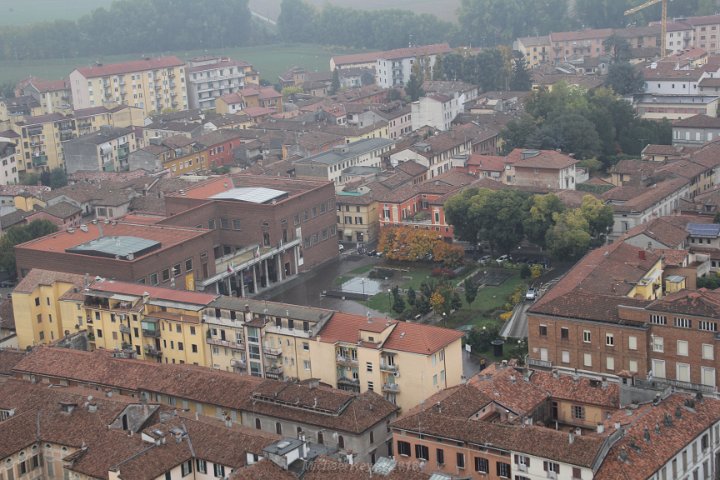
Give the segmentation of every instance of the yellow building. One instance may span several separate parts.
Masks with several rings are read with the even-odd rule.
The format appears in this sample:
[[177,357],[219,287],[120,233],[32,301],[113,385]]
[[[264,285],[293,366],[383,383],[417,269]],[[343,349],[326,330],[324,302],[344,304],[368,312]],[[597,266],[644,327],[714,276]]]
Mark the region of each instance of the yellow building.
[[41,197],[34,194],[30,192],[22,192],[14,196],[14,205],[16,209],[21,210],[26,212],[30,212],[38,208],[44,208],[47,204]]
[[112,104],[128,105],[142,109],[144,114],[158,113],[167,110],[188,110],[188,103],[184,62],[174,56],[151,58],[116,64],[78,68],[69,75],[69,79],[74,109],[84,109]]
[[302,380],[313,378],[311,351],[314,344],[314,337],[333,315],[333,311],[319,308],[222,296],[208,305],[205,314],[205,322],[209,330],[207,336],[211,362],[207,365],[217,369],[243,373],[271,378],[292,378]]
[[17,167],[19,171],[34,172],[38,173],[44,170],[48,170],[58,167],[64,167],[63,157],[62,142],[76,137],[76,123],[73,116],[59,113],[44,115],[23,117],[23,120],[14,123],[12,129],[22,137],[20,144],[20,156]]
[[61,301],[66,296],[72,296],[74,292],[83,287],[83,276],[74,274],[56,272],[34,269],[19,283],[12,293],[14,318],[16,319],[16,329],[19,347],[23,349],[29,346],[51,343],[63,337],[66,332],[71,333],[84,328],[84,314],[78,308],[67,308],[67,304]]
[[174,290],[130,283],[100,280],[92,283],[84,292],[83,306],[88,330],[91,334],[91,344],[96,348],[133,352],[138,358],[169,363],[203,365],[207,363],[205,332],[201,317],[202,309],[217,296],[201,293]]
[[207,160],[207,150],[201,150],[179,157],[171,158],[163,162],[163,170],[170,172],[170,176],[177,176],[207,170],[209,167]]
[[463,376],[461,339],[463,334],[459,331],[421,324],[361,316],[337,312],[318,333],[310,349],[313,369],[312,376],[334,387],[359,392],[371,390],[384,395],[386,399],[406,410],[415,406],[440,390],[460,384]]
[[77,135],[80,136],[95,132],[105,126],[118,128],[135,127],[140,127],[144,126],[144,111],[137,107],[122,105],[118,105],[109,107],[95,107],[75,111],[74,116],[76,120]]
[[87,329],[90,349],[120,350],[137,358],[171,364],[195,364],[230,372],[274,379],[308,380],[313,379],[340,389],[362,393],[371,390],[404,409],[412,408],[438,391],[462,383],[462,332],[426,325],[355,315],[318,308],[154,287],[146,285],[87,278],[35,269],[24,279],[12,295],[20,348],[58,340],[66,333]]
[[378,202],[368,193],[364,194],[352,192],[338,192],[336,201],[337,209],[337,218],[338,224],[337,228],[339,241],[370,244],[378,241],[379,231],[379,225]]

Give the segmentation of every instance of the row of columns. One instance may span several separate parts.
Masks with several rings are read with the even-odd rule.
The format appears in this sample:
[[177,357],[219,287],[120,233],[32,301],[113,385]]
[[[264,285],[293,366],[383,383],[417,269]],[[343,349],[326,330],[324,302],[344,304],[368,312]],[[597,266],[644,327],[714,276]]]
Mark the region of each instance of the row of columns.
[[[286,277],[281,252],[272,257],[265,259],[260,262],[249,267],[252,271],[253,283],[254,289],[253,294],[257,294],[262,288],[268,288],[270,286],[269,265],[271,261],[275,261],[276,282],[282,282]],[[246,297],[245,276],[247,269],[243,269],[227,277],[223,280],[228,296],[232,291],[232,277],[239,278],[240,297]],[[290,275],[297,274],[299,270],[298,259],[299,251],[299,247],[297,246],[292,249],[294,264],[294,273],[291,268]],[[258,267],[264,275],[265,281],[265,286],[263,287],[258,283]],[[215,283],[216,293],[220,293],[220,282]]]

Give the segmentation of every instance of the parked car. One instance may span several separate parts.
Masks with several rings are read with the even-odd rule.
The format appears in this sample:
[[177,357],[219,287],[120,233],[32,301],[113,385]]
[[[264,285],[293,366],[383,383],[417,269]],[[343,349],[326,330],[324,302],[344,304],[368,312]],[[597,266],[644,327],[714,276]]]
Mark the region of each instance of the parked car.
[[497,258],[496,261],[499,264],[501,264],[507,261],[512,261],[512,257],[511,256],[506,254],[507,255],[503,255]]
[[367,256],[376,256],[377,252],[377,251],[373,249],[374,250],[368,250],[367,252]]
[[534,301],[537,297],[537,290],[534,288],[529,288],[526,293],[525,296],[526,300]]
[[492,256],[488,255],[483,255],[478,261],[479,264],[485,265],[489,263],[492,259]]

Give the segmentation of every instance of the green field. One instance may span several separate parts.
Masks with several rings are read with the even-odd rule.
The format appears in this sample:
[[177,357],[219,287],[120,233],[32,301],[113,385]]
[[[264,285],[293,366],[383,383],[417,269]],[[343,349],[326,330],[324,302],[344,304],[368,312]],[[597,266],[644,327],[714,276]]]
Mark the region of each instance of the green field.
[[75,20],[96,8],[109,6],[113,0],[0,0],[0,26],[11,25],[24,25],[36,22],[50,21],[59,19],[68,20]]
[[[146,55],[159,55],[174,54],[183,59],[188,59],[198,55],[211,54],[226,55],[238,60],[243,60],[253,64],[263,77],[273,83],[277,83],[277,76],[293,65],[301,66],[311,71],[329,71],[329,59],[335,54],[353,53],[353,50],[310,45],[269,45],[267,46],[218,49],[210,51],[189,51],[152,53],[146,52]],[[76,67],[92,65],[96,60],[106,64],[140,58],[140,55],[118,55],[116,56],[102,56],[91,58],[76,58],[23,61],[0,61],[0,83],[11,81],[15,82],[30,75],[51,79],[57,79],[64,78]]]

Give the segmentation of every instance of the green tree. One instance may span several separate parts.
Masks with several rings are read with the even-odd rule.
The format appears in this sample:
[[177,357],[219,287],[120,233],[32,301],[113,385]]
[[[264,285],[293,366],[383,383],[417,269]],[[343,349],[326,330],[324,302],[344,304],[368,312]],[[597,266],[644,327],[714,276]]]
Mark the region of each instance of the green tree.
[[438,55],[433,66],[433,71],[432,80],[440,81],[445,80],[445,74],[443,64],[443,55]]
[[500,331],[500,327],[495,323],[482,326],[484,328],[474,328],[469,332],[467,343],[470,344],[474,352],[486,352],[490,350],[492,341],[498,339]]
[[394,298],[392,306],[393,311],[394,311],[399,314],[403,312],[405,309],[405,302],[402,297],[403,296],[398,295],[394,297]]
[[413,307],[416,303],[417,295],[415,290],[410,286],[407,291],[407,303]]
[[464,61],[462,55],[455,53],[450,53],[443,55],[442,66],[445,80],[453,81],[462,80],[464,77],[463,69]]
[[450,301],[450,305],[452,309],[456,311],[463,307],[462,306],[462,301],[459,295],[456,291],[453,291]]
[[330,86],[329,94],[332,95],[336,94],[340,89],[340,85],[339,70],[336,68],[333,72],[331,87]]
[[15,98],[15,87],[14,83],[10,81],[7,81],[0,84],[0,98]]
[[283,41],[288,42],[312,42],[316,35],[315,31],[317,19],[317,13],[311,5],[299,0],[282,0],[281,5],[281,11],[277,21],[277,29]]
[[0,268],[14,278],[16,274],[15,253],[15,246],[29,241],[55,232],[58,230],[56,225],[49,221],[45,220],[35,220],[25,225],[14,226],[8,229],[0,240]]
[[530,72],[526,61],[522,54],[518,54],[513,61],[513,67],[510,82],[510,89],[514,91],[529,91],[532,86],[532,81]]
[[545,245],[546,233],[550,227],[554,225],[554,214],[561,213],[565,210],[565,206],[557,195],[553,194],[547,194],[545,195],[535,195],[531,198],[528,213],[523,222],[523,229],[526,236],[529,241],[544,248]]
[[582,115],[576,113],[560,114],[555,116],[544,124],[539,133],[543,149],[557,149],[574,154],[576,158],[581,159],[595,157],[600,153],[601,146],[600,139],[594,124]]
[[521,266],[520,271],[520,275],[521,279],[526,279],[530,277],[532,273],[529,265],[525,263],[524,262]]
[[410,77],[410,78],[405,86],[405,91],[407,95],[411,101],[417,101],[420,97],[424,96],[424,91],[422,87],[422,80],[417,73],[413,72]]
[[645,81],[642,73],[631,64],[627,62],[619,62],[611,65],[608,73],[607,84],[615,92],[620,95],[626,95],[640,92],[644,89]]
[[547,234],[546,243],[553,257],[557,259],[575,259],[579,258],[587,251],[590,246],[591,240],[588,223],[579,209],[575,209],[554,215],[555,225],[548,230]]
[[473,281],[469,278],[465,278],[464,283],[465,298],[469,306],[475,301],[477,295],[479,286]]
[[49,186],[53,189],[57,189],[66,186],[68,182],[67,174],[64,168],[60,167],[57,167],[52,169],[49,173],[48,183],[47,186]]
[[426,314],[430,312],[432,308],[429,302],[427,297],[424,295],[420,295],[417,300],[416,305],[417,311],[421,313],[422,314]]
[[507,154],[516,148],[527,147],[532,147],[539,148],[539,143],[535,143],[538,139],[539,129],[537,121],[530,114],[522,114],[519,118],[511,120],[501,131],[500,135],[503,140],[503,153]]
[[614,34],[603,40],[603,46],[607,52],[611,55],[613,63],[626,62],[631,58],[631,46],[627,39],[616,34]]
[[585,195],[582,200],[580,211],[582,215],[588,223],[588,231],[592,238],[598,240],[597,244],[602,244],[613,223],[613,212],[612,208],[601,200],[596,198],[591,195]]

